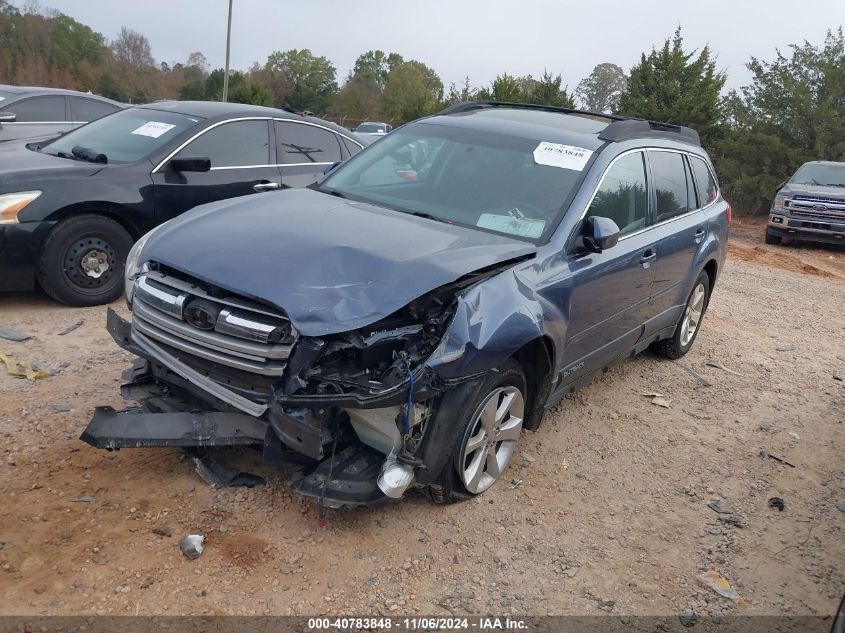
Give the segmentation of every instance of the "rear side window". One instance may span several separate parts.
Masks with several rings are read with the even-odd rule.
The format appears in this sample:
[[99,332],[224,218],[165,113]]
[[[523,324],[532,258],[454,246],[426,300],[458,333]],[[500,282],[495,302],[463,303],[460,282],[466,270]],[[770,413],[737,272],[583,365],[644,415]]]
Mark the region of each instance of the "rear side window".
[[267,120],[249,120],[225,123],[209,130],[200,136],[178,153],[177,158],[210,158],[212,168],[264,166],[269,164],[269,142]]
[[702,207],[706,206],[713,202],[718,196],[718,188],[712,173],[704,160],[690,155],[690,161],[694,173],[699,195],[699,205]]
[[648,203],[647,184],[644,160],[642,152],[636,152],[624,156],[616,161],[609,169],[597,191],[585,217],[606,217],[611,219],[620,227],[620,235],[625,235],[645,228],[648,222]]
[[65,112],[65,96],[45,96],[43,97],[35,97],[16,102],[7,107],[7,111],[12,112],[17,116],[16,122],[62,122],[66,121]]
[[277,162],[284,164],[320,163],[331,164],[342,160],[340,138],[334,133],[319,127],[292,122],[281,122],[277,121],[275,125],[277,149]]
[[656,221],[661,222],[691,211],[696,207],[695,196],[687,170],[686,163],[682,154],[674,152],[656,151],[649,152],[657,204],[656,211]]
[[80,122],[89,122],[111,113],[119,109],[115,106],[110,104],[92,99],[77,97],[71,97],[71,116],[73,121]]

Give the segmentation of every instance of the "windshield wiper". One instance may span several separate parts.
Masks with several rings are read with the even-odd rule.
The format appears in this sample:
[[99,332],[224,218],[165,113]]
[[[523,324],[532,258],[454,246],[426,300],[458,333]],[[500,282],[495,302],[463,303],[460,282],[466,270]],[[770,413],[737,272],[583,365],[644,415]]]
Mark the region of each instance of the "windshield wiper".
[[845,187],[845,184],[843,183],[827,183],[823,186]]
[[73,147],[71,151],[72,155],[78,159],[94,163],[103,164],[107,164],[108,160],[106,155],[95,151],[95,150],[77,145]]

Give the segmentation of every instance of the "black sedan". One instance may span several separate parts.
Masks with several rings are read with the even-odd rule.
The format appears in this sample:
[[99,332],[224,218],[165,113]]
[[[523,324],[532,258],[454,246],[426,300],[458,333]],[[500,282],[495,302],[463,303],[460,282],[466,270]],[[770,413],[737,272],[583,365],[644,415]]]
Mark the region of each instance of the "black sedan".
[[329,122],[266,107],[210,102],[162,102],[123,110],[83,126],[45,144],[0,143],[0,290],[29,290],[37,283],[57,301],[80,307],[114,301],[122,293],[125,258],[134,241],[150,229],[199,204],[237,196],[312,184],[328,167],[360,151],[362,144],[353,134]]

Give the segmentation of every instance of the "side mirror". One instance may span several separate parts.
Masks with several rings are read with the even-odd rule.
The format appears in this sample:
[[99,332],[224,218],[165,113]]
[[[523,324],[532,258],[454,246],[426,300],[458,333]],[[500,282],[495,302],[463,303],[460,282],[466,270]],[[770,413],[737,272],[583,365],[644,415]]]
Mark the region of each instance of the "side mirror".
[[16,114],[9,112],[0,112],[0,124],[5,123],[12,123],[16,121]]
[[209,158],[174,158],[169,161],[168,167],[179,172],[208,172],[211,168],[211,162]]
[[586,218],[582,229],[581,242],[585,250],[595,253],[599,253],[616,245],[620,236],[620,230],[617,224],[611,218],[596,216]]

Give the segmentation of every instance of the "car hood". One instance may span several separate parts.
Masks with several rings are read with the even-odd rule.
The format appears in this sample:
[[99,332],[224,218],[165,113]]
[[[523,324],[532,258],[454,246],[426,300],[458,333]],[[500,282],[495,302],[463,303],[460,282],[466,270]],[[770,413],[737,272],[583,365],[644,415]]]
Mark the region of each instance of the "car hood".
[[845,200],[845,187],[817,185],[809,185],[794,183],[787,183],[778,193],[782,195],[800,195],[826,197],[835,198]]
[[273,305],[285,311],[298,331],[307,336],[318,336],[357,329],[386,317],[423,294],[477,270],[533,253],[536,247],[524,241],[426,219],[309,190],[299,189],[243,197],[204,205],[159,227],[145,245],[140,259],[160,263],[237,294]]
[[61,158],[28,149],[25,145],[31,141],[14,140],[0,144],[0,192],[9,190],[10,186],[19,183],[32,183],[50,179],[70,176],[77,177],[85,177],[95,174],[103,169],[103,165]]

